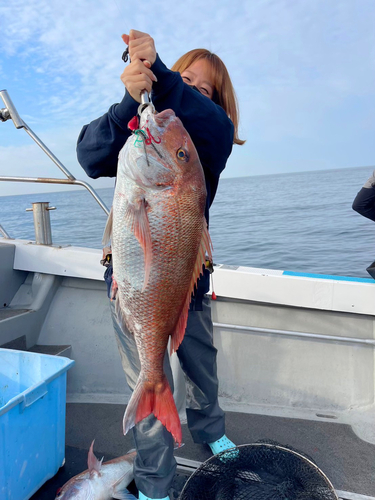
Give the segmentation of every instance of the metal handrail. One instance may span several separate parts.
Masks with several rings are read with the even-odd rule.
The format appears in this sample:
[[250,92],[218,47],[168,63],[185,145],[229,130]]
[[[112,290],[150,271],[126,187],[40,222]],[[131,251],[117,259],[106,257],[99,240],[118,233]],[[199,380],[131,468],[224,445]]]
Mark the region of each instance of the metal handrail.
[[79,185],[85,187],[105,212],[109,216],[109,210],[101,199],[97,194],[93,188],[87,183],[83,181],[78,180],[74,178],[72,179],[44,178],[22,177],[6,176],[0,176],[0,181],[19,182],[47,183],[53,184],[74,185]]
[[43,183],[60,184],[79,185],[85,187],[108,216],[109,214],[109,210],[105,204],[91,186],[87,183],[83,181],[77,180],[40,139],[28,126],[19,115],[7,91],[5,90],[0,91],[0,95],[6,107],[0,110],[0,121],[6,121],[10,118],[17,129],[24,128],[25,130],[36,143],[58,167],[65,175],[68,179],[43,178],[21,177],[0,176],[0,181],[17,182],[28,182]]
[[308,338],[329,341],[352,343],[369,345],[375,347],[375,339],[366,339],[349,337],[332,335],[328,335],[304,332],[293,331],[277,329],[272,329],[257,327],[252,327],[237,325],[221,323],[217,322],[213,322],[213,326],[219,328],[235,330],[239,330],[245,332],[257,333],[272,334],[296,337]]
[[10,236],[2,226],[0,224],[0,232],[6,240],[7,239],[13,239]]

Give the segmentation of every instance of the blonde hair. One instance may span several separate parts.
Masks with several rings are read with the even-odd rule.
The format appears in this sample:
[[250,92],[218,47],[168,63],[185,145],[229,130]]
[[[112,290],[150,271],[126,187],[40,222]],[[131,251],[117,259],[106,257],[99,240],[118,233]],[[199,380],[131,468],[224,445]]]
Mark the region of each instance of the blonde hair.
[[212,70],[212,82],[214,86],[214,94],[212,100],[221,106],[233,123],[234,127],[234,144],[242,145],[246,142],[238,137],[239,114],[237,98],[228,72],[226,67],[222,60],[215,54],[205,49],[195,49],[188,52],[179,58],[172,67],[172,71],[176,71],[180,73],[184,71],[196,61],[201,59],[205,59],[210,63]]

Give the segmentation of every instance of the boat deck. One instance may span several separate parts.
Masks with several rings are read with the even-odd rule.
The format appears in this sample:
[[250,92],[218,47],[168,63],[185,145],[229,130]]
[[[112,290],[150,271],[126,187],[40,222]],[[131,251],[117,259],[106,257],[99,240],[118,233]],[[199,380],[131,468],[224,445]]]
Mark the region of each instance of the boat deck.
[[[375,446],[360,439],[348,425],[324,421],[314,421],[232,412],[226,412],[226,434],[237,444],[247,444],[266,439],[272,440],[284,445],[288,445],[311,456],[331,481],[341,498],[364,500],[375,496],[375,479],[374,475],[375,453]],[[104,457],[104,461],[120,456],[133,447],[132,433],[122,436],[122,419],[125,405],[110,404],[68,403],[66,418],[66,462],[54,478],[50,480],[33,496],[31,500],[51,500],[58,489],[69,479],[87,468],[87,453],[92,440],[95,439],[94,451],[98,458]],[[183,446],[175,452],[176,457],[202,462],[212,456],[208,446],[194,444],[186,425],[183,425]],[[182,488],[187,476],[180,471],[174,485],[177,490]],[[133,482],[128,488],[136,496],[136,489]],[[170,498],[177,498],[177,492],[173,491]],[[341,492],[349,492],[346,496]]]

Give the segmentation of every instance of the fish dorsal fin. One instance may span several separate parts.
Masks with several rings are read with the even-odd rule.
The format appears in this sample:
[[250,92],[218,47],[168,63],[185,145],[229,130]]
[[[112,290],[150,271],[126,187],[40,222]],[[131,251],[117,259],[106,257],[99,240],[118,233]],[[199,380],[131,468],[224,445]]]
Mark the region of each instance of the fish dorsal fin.
[[196,260],[191,281],[184,305],[175,330],[171,337],[170,350],[171,354],[177,350],[183,339],[185,333],[188,317],[188,313],[190,305],[192,293],[200,275],[203,274],[203,267],[206,261],[206,253],[211,261],[212,259],[212,246],[211,239],[209,234],[205,217],[204,217],[203,227],[204,227],[201,241]]
[[140,196],[133,202],[128,204],[125,214],[125,219],[128,226],[134,234],[140,244],[144,254],[144,282],[142,291],[144,291],[148,282],[151,268],[152,256],[152,245],[151,234],[147,211],[147,202],[145,198]]
[[96,474],[100,474],[102,463],[104,457],[99,461],[96,457],[93,451],[93,447],[95,440],[93,440],[90,447],[88,454],[88,468],[90,475],[91,476]]
[[113,216],[113,207],[112,207],[109,214],[106,224],[102,240],[103,247],[108,246],[109,246],[111,238],[112,238]]

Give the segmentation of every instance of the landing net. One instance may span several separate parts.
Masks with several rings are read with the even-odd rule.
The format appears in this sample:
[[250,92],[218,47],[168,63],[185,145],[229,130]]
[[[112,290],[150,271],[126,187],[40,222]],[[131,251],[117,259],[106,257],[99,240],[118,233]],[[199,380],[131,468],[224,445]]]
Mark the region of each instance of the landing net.
[[288,446],[284,446],[274,442],[260,442],[256,443],[238,446],[230,451],[223,452],[210,458],[195,471],[186,483],[181,493],[180,500],[243,500],[247,499],[266,500],[338,500],[335,490],[326,475],[321,471],[310,457]]

